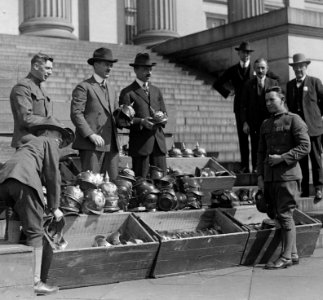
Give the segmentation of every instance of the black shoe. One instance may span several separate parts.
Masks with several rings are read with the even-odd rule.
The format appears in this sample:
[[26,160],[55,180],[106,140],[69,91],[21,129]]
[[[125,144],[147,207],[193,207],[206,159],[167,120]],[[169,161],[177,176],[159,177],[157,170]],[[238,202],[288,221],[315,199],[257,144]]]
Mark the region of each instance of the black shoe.
[[291,256],[292,264],[294,265],[299,264],[299,257],[297,253],[292,253]]
[[288,259],[282,256],[281,256],[274,262],[268,262],[265,266],[264,268],[270,270],[274,270],[283,269],[289,267],[293,265],[292,260],[293,259]]
[[38,281],[34,286],[34,292],[38,295],[47,295],[52,294],[58,292],[59,288],[56,286],[51,286],[46,284],[41,281]]

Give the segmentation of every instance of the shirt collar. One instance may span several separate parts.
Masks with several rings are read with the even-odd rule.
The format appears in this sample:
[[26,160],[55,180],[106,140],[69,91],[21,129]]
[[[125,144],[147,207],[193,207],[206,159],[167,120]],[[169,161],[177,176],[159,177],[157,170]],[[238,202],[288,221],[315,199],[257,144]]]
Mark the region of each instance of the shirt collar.
[[264,83],[266,78],[266,76],[265,76],[262,78],[257,77],[257,82],[260,83]]
[[297,82],[300,82],[298,81],[303,82],[305,80],[306,76],[305,74],[301,79],[296,79]]
[[[142,81],[141,80],[137,78],[135,79],[136,81],[140,86],[140,87],[144,87],[142,86],[146,83]],[[147,84],[148,86],[148,81]]]
[[97,74],[95,73],[94,72],[93,76],[96,81],[100,84],[101,84],[103,80],[106,80]]
[[248,68],[250,63],[250,60],[246,61],[248,62],[244,62],[240,61],[240,64],[241,68],[246,67],[244,68]]

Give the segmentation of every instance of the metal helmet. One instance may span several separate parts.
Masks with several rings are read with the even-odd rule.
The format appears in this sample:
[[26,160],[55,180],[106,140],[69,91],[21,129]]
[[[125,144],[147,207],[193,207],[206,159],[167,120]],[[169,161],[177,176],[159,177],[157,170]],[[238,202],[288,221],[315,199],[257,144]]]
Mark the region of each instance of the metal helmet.
[[202,208],[202,201],[201,196],[196,194],[197,193],[189,192],[187,194],[187,207],[193,208],[194,209],[198,209]]
[[158,194],[151,193],[149,194],[145,194],[147,195],[143,196],[142,203],[143,205],[146,209],[151,211],[156,210],[158,198],[159,197]]
[[158,206],[159,210],[166,211],[174,210],[177,205],[177,200],[176,195],[173,189],[164,189],[159,196],[158,201]]
[[97,187],[96,182],[96,178],[93,172],[88,170],[89,171],[85,171],[78,174],[76,178],[76,182],[80,187],[83,190],[81,191],[85,191],[89,189],[93,189]]
[[181,152],[182,152],[182,157],[193,157],[194,155],[193,156],[193,151],[190,149],[186,148],[185,144],[183,142],[183,148]]
[[118,188],[114,183],[105,181],[99,185],[99,187],[103,193],[106,198],[109,197],[114,197],[118,195]]
[[167,122],[167,114],[161,111],[155,111],[153,114],[153,121],[157,123],[163,123]]
[[232,208],[232,204],[230,191],[228,190],[222,189],[218,189],[220,190],[216,190],[211,193],[211,207],[214,208],[218,207],[227,208]]
[[160,190],[155,187],[154,184],[147,182],[143,182],[140,186],[136,188],[136,194],[139,199],[139,200],[143,201],[145,195],[152,194],[159,194],[160,192]]
[[244,188],[240,188],[237,192],[237,196],[238,196],[240,201],[248,201],[249,199],[249,190]]
[[84,196],[84,194],[82,190],[81,190],[79,186],[74,186],[70,185],[72,186],[66,186],[62,188],[62,192],[61,190],[62,195],[67,196],[74,200],[78,202],[82,202],[82,200],[81,200]]
[[263,194],[262,190],[257,190],[259,191],[255,194],[255,198],[256,206],[257,210],[262,213],[267,213],[267,204]]
[[61,194],[60,203],[60,207],[63,211],[80,212],[82,204],[84,199],[84,195],[82,191],[79,186],[66,186],[62,189]]
[[107,196],[109,197],[105,197],[105,202],[104,209],[103,207],[104,212],[112,212],[119,211],[120,209],[120,207],[118,205],[119,201],[119,197],[117,196]]
[[92,214],[90,213],[97,214],[101,214],[103,211],[105,203],[105,198],[103,192],[99,189],[89,189],[91,190],[87,190],[84,194],[84,203],[83,201],[82,209],[83,213],[88,214]]
[[199,184],[197,179],[193,178],[182,178],[183,184],[183,188],[185,192],[195,190],[200,190],[201,188],[200,184]]
[[95,235],[94,241],[92,245],[92,247],[110,247],[111,245],[112,244],[108,243],[105,237],[106,236],[101,235],[97,235],[96,237]]
[[150,166],[149,169],[149,175],[150,175],[149,177],[153,180],[157,180],[162,178],[163,176],[164,178],[164,171],[158,167],[154,166]]
[[118,178],[123,179],[125,179],[133,183],[136,182],[135,175],[134,171],[127,166],[126,167],[119,171],[119,173]]
[[178,210],[184,209],[187,205],[187,197],[185,193],[180,192],[176,192],[177,205],[176,205],[175,209]]
[[168,152],[169,156],[172,157],[182,157],[182,153],[180,149],[175,147],[175,146],[174,144]]
[[176,181],[176,179],[175,177],[170,175],[166,175],[159,179],[154,180],[154,182],[157,188],[160,189],[169,188],[173,188],[174,185]]
[[81,211],[82,203],[80,203],[73,199],[65,195],[61,195],[60,202],[60,209],[64,212],[74,212],[78,213]]
[[135,112],[132,106],[130,105],[123,104],[113,112],[113,115],[115,119],[117,127],[120,128],[129,128],[132,124],[133,119],[135,114]]
[[195,148],[193,149],[193,153],[195,157],[205,157],[206,155],[206,150],[200,147],[198,142],[197,141]]

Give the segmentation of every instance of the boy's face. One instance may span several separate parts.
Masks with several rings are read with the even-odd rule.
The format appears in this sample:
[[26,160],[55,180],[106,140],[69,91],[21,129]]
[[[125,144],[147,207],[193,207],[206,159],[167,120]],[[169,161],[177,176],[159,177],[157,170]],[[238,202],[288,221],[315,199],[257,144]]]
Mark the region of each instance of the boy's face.
[[284,101],[282,100],[277,92],[273,91],[266,93],[266,106],[269,112],[269,113],[274,114],[285,111]]

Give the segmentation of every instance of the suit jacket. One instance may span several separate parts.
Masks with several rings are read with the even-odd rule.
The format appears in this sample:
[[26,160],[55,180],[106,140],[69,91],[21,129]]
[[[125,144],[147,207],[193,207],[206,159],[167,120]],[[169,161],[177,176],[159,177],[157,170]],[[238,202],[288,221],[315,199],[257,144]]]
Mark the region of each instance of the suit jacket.
[[231,84],[234,90],[235,97],[234,98],[234,113],[240,114],[241,100],[242,89],[244,85],[248,80],[252,78],[253,72],[250,63],[244,75],[243,72],[239,61],[239,63],[232,66],[224,72],[222,76],[212,85],[224,98],[228,97],[231,91],[228,87],[228,83],[232,83]]
[[33,136],[29,132],[29,127],[42,123],[43,123],[46,118],[51,115],[51,106],[50,99],[45,92],[40,86],[40,84],[36,78],[29,73],[28,76],[17,83],[12,89],[10,96],[10,100],[11,108],[14,120],[14,131],[11,146],[16,148],[29,140]]
[[[302,107],[304,115],[304,119],[308,127],[309,135],[312,136],[318,136],[323,134],[323,123],[321,117],[321,112],[320,107],[323,101],[323,86],[321,81],[317,78],[309,76],[306,76],[303,83],[302,82],[303,88]],[[297,106],[297,102],[295,96],[297,87],[295,78],[287,83],[286,94],[287,103],[288,107],[291,112],[299,114]]]
[[17,180],[23,184],[27,185],[36,191],[43,206],[45,206],[45,200],[43,192],[43,184],[46,188],[47,194],[47,204],[50,209],[54,209],[58,208],[60,203],[61,183],[61,176],[59,168],[59,152],[57,143],[55,139],[42,136],[38,137],[32,136],[29,141],[22,145],[5,164],[1,167],[0,174],[0,183],[3,183],[7,179],[12,178]]
[[[298,161],[308,154],[310,151],[310,140],[307,127],[304,121],[297,115],[289,112],[285,112],[271,117],[263,122],[260,131],[260,137],[257,158],[257,167],[258,175],[262,175],[265,182],[298,180],[302,178],[302,173]],[[274,166],[270,166],[268,162],[268,155],[277,154],[282,156],[284,161]]]
[[[76,128],[75,140],[72,147],[79,150],[92,150],[105,152],[110,151],[111,143],[115,142],[119,150],[119,146],[117,129],[113,115],[113,111],[117,108],[117,100],[115,92],[112,86],[107,82],[107,94],[102,88],[92,75],[92,77],[78,84],[72,93],[71,110],[70,115],[72,121]],[[102,147],[98,147],[93,144],[88,137],[94,133],[100,135],[104,140],[106,144]]]
[[242,122],[246,121],[251,129],[259,131],[261,125],[264,120],[270,117],[270,115],[266,106],[265,97],[265,90],[270,87],[279,85],[277,80],[272,79],[266,76],[263,91],[261,95],[258,95],[258,84],[257,77],[255,76],[247,82],[243,88],[242,94],[241,105],[241,116]]
[[155,86],[149,83],[149,97],[135,80],[132,84],[122,90],[120,94],[119,101],[119,105],[125,104],[129,105],[132,104],[135,111],[133,123],[130,128],[129,139],[129,156],[143,156],[150,155],[153,151],[155,141],[156,141],[161,151],[166,154],[167,148],[166,150],[165,136],[162,127],[158,126],[151,130],[149,130],[141,126],[141,119],[151,116],[149,107],[156,111],[166,112],[166,108],[163,99],[161,91]]

